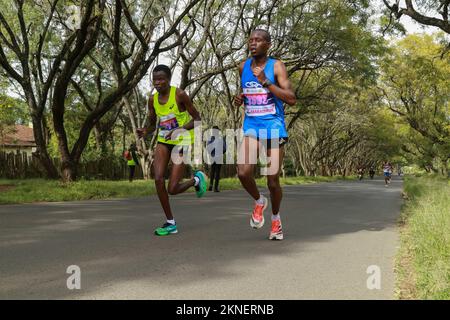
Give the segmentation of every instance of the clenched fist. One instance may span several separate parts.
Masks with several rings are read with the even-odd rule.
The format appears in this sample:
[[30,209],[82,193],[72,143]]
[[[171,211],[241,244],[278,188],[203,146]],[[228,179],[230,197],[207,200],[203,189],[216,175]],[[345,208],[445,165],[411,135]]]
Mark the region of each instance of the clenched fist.
[[252,71],[254,75],[258,80],[259,83],[262,84],[263,84],[266,79],[266,76],[263,68],[257,67],[255,67]]
[[137,129],[136,130],[137,134],[139,138],[142,138],[146,136],[148,132],[147,131],[145,128],[139,128]]
[[244,94],[242,93],[240,94],[235,96],[234,100],[235,106],[241,106],[244,102]]

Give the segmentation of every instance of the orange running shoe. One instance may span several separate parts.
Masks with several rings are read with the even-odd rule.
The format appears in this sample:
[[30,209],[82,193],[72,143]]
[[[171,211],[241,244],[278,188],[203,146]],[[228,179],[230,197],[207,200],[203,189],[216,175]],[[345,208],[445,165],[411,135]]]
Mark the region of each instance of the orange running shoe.
[[271,231],[269,236],[269,240],[283,240],[283,236],[281,220],[279,219],[277,220],[272,220],[272,222]]
[[267,198],[262,195],[261,196],[263,199],[264,203],[263,204],[259,204],[255,203],[255,205],[250,221],[250,226],[253,228],[257,229],[261,228],[264,224],[264,211],[267,207],[268,206],[268,202]]

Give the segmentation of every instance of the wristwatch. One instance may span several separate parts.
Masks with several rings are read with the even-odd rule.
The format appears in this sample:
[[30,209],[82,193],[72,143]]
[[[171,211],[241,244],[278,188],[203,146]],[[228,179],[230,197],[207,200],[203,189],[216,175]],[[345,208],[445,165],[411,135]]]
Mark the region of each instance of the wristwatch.
[[266,78],[262,85],[264,86],[262,87],[267,87],[273,84],[268,78]]

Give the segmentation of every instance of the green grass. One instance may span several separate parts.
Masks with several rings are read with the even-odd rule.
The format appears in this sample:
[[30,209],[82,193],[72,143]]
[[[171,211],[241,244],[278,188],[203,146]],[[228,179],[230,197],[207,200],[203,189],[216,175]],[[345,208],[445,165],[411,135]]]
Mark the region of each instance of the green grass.
[[146,196],[146,195],[155,193],[154,184],[143,180],[137,180],[132,183],[125,181],[80,181],[69,183],[63,183],[58,181],[39,179],[31,179],[27,180],[0,180],[0,185],[12,185],[13,187],[4,191],[0,192],[0,204],[9,204],[18,203],[56,201],[66,201],[96,199],[105,199]]
[[[315,177],[307,177],[301,176],[299,177],[288,177],[284,179],[280,178],[281,185],[293,185],[314,183],[325,182],[331,182],[344,179],[336,176],[332,177],[325,177],[321,176]],[[236,178],[226,178],[220,180],[220,190],[231,190],[242,189],[240,181]],[[259,178],[255,180],[258,187],[265,187],[267,184],[267,178]],[[350,177],[349,180],[354,178]]]
[[[39,202],[70,201],[96,199],[129,198],[144,197],[156,193],[153,180],[136,180],[132,183],[125,181],[104,181],[100,180],[94,181],[80,181],[69,183],[63,183],[58,181],[39,179],[17,180],[0,180],[0,204],[9,204]],[[280,180],[283,185],[290,185],[334,181],[341,179],[341,177],[293,177]],[[241,189],[240,181],[236,178],[226,178],[220,180],[220,190],[232,190]],[[258,186],[262,187],[266,186],[266,178],[261,178],[256,180]],[[2,190],[1,186],[10,185],[10,188]],[[187,192],[194,192],[193,187]]]
[[401,299],[450,299],[450,180],[435,176],[424,176],[420,177],[409,176],[405,177],[404,189],[408,199],[402,209],[401,246],[396,260],[397,278],[397,296]]

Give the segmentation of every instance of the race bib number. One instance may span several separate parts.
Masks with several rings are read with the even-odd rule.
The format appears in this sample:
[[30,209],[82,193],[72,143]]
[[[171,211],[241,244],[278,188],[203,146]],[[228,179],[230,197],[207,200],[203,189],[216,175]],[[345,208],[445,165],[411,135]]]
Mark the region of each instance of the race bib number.
[[159,125],[160,131],[159,135],[162,137],[166,137],[165,136],[168,132],[169,131],[176,129],[180,126],[179,125],[175,115],[173,114],[169,114],[169,115],[161,117]]
[[273,97],[272,93],[267,89],[262,87],[243,88],[243,92],[246,99],[245,104],[245,112],[247,116],[256,116],[271,115],[276,113],[276,108]]

